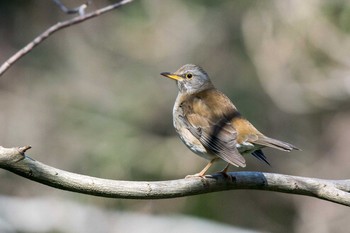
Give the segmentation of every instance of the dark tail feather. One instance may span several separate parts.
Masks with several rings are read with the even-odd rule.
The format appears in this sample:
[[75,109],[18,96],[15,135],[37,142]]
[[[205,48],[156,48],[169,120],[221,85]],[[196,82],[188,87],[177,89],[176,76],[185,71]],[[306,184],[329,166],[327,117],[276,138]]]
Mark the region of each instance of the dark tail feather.
[[261,161],[265,162],[266,163],[271,166],[269,162],[268,162],[266,157],[262,151],[263,150],[257,150],[251,153],[254,157],[255,157]]
[[300,150],[300,149],[293,145],[288,143],[271,138],[264,136],[265,137],[260,137],[258,140],[254,141],[254,144],[256,144],[260,145],[277,149],[284,151],[289,151],[287,152],[294,150]]

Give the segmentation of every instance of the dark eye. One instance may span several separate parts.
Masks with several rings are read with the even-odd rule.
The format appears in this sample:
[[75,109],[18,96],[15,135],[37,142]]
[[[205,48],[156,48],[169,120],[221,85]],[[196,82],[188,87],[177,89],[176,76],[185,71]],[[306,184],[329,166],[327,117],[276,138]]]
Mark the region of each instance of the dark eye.
[[187,73],[186,76],[186,78],[190,79],[194,76],[190,73]]

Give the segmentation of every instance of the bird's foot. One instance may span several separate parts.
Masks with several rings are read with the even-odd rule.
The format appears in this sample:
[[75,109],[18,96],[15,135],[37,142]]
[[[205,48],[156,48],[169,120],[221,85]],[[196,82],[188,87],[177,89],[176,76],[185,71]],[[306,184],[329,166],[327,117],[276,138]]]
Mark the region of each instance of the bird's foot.
[[186,179],[193,178],[197,178],[197,177],[201,178],[205,178],[205,175],[200,173],[197,173],[192,175],[188,175],[184,178]]
[[218,161],[218,158],[215,158],[211,160],[200,172],[193,175],[188,175],[184,178],[191,178],[195,177],[206,178],[205,174],[211,166],[217,159]]

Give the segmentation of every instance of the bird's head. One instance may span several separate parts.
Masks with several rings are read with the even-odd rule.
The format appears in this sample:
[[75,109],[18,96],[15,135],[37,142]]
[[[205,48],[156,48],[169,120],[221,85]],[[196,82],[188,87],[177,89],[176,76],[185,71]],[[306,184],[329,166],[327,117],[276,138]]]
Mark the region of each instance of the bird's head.
[[178,88],[181,93],[192,94],[200,92],[208,89],[213,88],[213,84],[211,82],[207,73],[200,67],[196,65],[190,64],[186,64],[180,68],[175,72],[174,73],[166,72],[160,74],[168,78],[176,80],[178,87]]

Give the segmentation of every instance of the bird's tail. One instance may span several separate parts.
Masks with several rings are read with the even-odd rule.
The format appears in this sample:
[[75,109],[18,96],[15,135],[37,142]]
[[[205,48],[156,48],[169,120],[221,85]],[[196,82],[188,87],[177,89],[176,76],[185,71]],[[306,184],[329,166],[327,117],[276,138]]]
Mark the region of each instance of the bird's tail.
[[264,146],[273,148],[284,151],[288,151],[289,152],[293,150],[300,150],[300,149],[293,145],[289,143],[278,140],[264,136],[260,137],[259,138],[259,139],[255,141],[254,140],[254,144],[256,144]]

